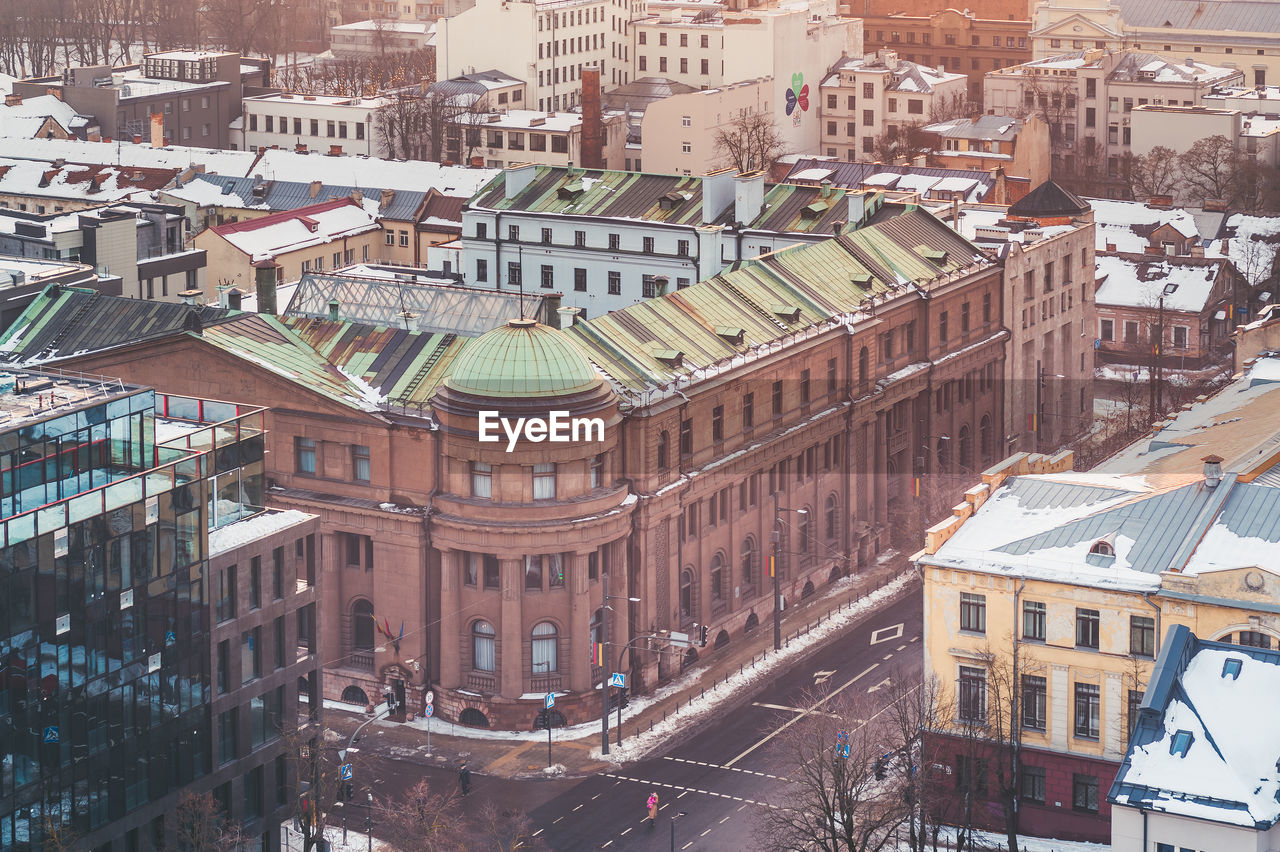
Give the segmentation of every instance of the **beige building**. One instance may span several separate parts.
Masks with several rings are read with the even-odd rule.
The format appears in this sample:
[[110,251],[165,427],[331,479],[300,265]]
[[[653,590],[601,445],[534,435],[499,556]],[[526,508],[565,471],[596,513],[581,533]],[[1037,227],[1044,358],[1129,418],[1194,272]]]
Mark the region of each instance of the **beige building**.
[[1031,34],[1033,59],[1044,59],[1067,51],[1094,48],[1113,50],[1131,49],[1155,53],[1167,59],[1186,61],[1188,57],[1200,62],[1238,69],[1251,87],[1280,79],[1280,5],[1250,0],[1206,4],[1197,0],[1161,0],[1158,4],[1141,0],[1040,0],[1034,4]]
[[883,136],[891,138],[912,128],[918,128],[963,108],[967,84],[964,75],[921,65],[901,59],[895,50],[884,50],[862,57],[843,57],[822,82],[819,96],[822,152],[827,156],[853,162],[877,162],[877,138]]
[[[446,144],[448,159],[460,163],[481,161],[486,168],[502,168],[523,163],[531,163],[563,167],[583,163],[584,116],[577,112],[546,113],[531,110],[511,109],[504,112],[463,114],[449,134]],[[626,136],[625,119],[620,113],[602,117],[602,168],[616,168],[622,165]]]
[[627,83],[630,71],[631,22],[639,13],[640,1],[630,0],[622,4],[600,0],[535,0],[531,2],[508,2],[504,0],[480,0],[473,7],[438,22],[436,44],[438,77],[445,79],[487,68],[498,68],[528,83],[526,107],[543,111],[567,110],[582,103],[582,69],[598,67],[603,87]]
[[773,84],[762,108],[773,117],[787,152],[806,152],[816,150],[820,138],[818,89],[829,67],[844,55],[862,55],[862,21],[838,16],[835,0],[809,0],[809,2],[722,12],[706,10],[697,13],[667,8],[659,13],[635,21],[633,77],[656,75],[701,89],[770,76]]
[[389,53],[418,51],[434,45],[437,24],[426,21],[404,20],[391,20],[384,17],[331,26],[329,32],[330,48],[336,56],[361,57],[377,56]]
[[[1234,142],[1237,151],[1248,154],[1273,167],[1280,165],[1280,122],[1274,114],[1247,113],[1237,109],[1222,109],[1209,106],[1164,106],[1145,105],[1135,108],[1131,116],[1132,152],[1136,157],[1146,154],[1157,146],[1169,148],[1182,154],[1199,140],[1220,135]],[[1191,203],[1198,203],[1203,199],[1184,199]]]
[[1008,177],[1028,178],[1031,186],[1037,186],[1050,178],[1051,159],[1048,127],[1038,115],[1029,115],[1024,118],[1011,118],[1004,116],[983,116],[956,118],[923,127],[933,149],[927,156],[927,164],[934,167],[985,171],[996,168],[1002,168]]
[[1003,323],[1010,333],[1005,366],[1006,383],[1003,430],[1007,444],[999,453],[1052,451],[1088,429],[1093,419],[1094,338],[1095,314],[1094,286],[1095,243],[1093,215],[1089,205],[1052,182],[1045,182],[1012,205],[966,204],[958,207],[960,234],[1000,256],[1004,273]]
[[773,81],[765,77],[672,96],[652,102],[643,113],[640,138],[641,159],[633,160],[635,168],[657,174],[702,174],[728,164],[725,153],[716,143],[719,131],[731,132],[731,122],[740,115],[765,111]]
[[1037,112],[1049,126],[1054,158],[1053,173],[1079,191],[1111,195],[1121,194],[1121,162],[1131,150],[1131,116],[1134,109],[1145,104],[1196,106],[1217,86],[1236,84],[1242,79],[1241,71],[1188,60],[1182,65],[1147,52],[1128,50],[1116,52],[1090,48],[991,72],[986,76],[984,104],[990,114],[1019,117]]
[[350,197],[248,220],[207,228],[194,238],[195,247],[206,249],[210,278],[205,290],[206,300],[216,295],[213,287],[231,284],[250,290],[263,272],[273,281],[297,281],[303,273],[337,268],[377,257],[384,239],[384,232],[376,217]]

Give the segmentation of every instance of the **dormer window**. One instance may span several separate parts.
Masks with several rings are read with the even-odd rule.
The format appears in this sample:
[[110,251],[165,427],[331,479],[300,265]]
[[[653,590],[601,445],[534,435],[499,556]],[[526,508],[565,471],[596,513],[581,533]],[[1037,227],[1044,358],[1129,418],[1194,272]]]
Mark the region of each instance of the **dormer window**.
[[1194,736],[1191,731],[1179,730],[1175,732],[1170,745],[1170,754],[1182,757],[1186,757],[1188,751],[1194,740]]
[[716,326],[715,331],[717,335],[726,341],[735,345],[741,345],[743,341],[745,333],[745,329],[738,327],[720,326]]
[[1242,661],[1237,658],[1229,658],[1224,661],[1222,672],[1223,679],[1229,678],[1233,680],[1237,680],[1242,668]]
[[800,308],[792,305],[775,304],[772,308],[773,313],[778,317],[788,323],[794,323],[798,322],[800,314]]
[[1113,557],[1115,556],[1115,550],[1113,544],[1105,538],[1094,543],[1089,552],[1094,555]]

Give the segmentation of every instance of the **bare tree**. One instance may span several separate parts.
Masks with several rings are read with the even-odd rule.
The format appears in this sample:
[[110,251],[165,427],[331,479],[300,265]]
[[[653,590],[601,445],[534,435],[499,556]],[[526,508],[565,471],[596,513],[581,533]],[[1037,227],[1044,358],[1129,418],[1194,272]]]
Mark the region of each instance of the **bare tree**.
[[174,814],[176,826],[174,843],[169,847],[170,852],[221,852],[238,848],[247,839],[243,836],[239,825],[229,821],[216,797],[211,792],[195,793],[184,791],[180,796]]
[[926,675],[921,682],[891,682],[883,691],[877,690],[887,701],[884,711],[893,730],[893,742],[897,743],[903,759],[896,763],[895,770],[902,791],[909,848],[913,852],[924,852],[931,836],[936,840],[939,827],[936,818],[939,808],[939,783],[935,770],[945,764],[943,740],[933,735],[954,715],[951,706],[945,703],[941,684],[931,675]]
[[410,848],[427,851],[462,848],[465,831],[462,818],[458,813],[459,796],[452,787],[443,793],[434,791],[423,779],[409,790],[401,800],[387,799],[375,800],[381,836],[396,848]]
[[1126,154],[1122,164],[1122,173],[1127,183],[1130,193],[1135,200],[1146,201],[1154,196],[1169,196],[1174,195],[1179,182],[1179,155],[1172,149],[1161,146],[1156,146],[1146,154],[1138,156]]
[[864,693],[851,698],[825,699],[805,702],[814,710],[782,733],[780,753],[786,762],[786,773],[792,783],[759,818],[757,837],[764,848],[789,852],[816,849],[825,852],[876,852],[886,848],[896,830],[905,823],[908,813],[897,774],[889,776],[889,763],[899,745],[893,720]]
[[1179,157],[1179,163],[1186,192],[1197,202],[1207,198],[1229,200],[1234,194],[1235,173],[1238,166],[1237,153],[1231,140],[1221,134],[1198,140],[1184,153]]
[[741,115],[717,130],[714,137],[714,144],[726,165],[733,167],[740,172],[745,172],[771,168],[784,151],[784,140],[778,131],[771,115],[763,112],[752,112]]
[[295,828],[303,837],[303,852],[311,852],[318,847],[329,818],[335,810],[340,784],[338,766],[324,762],[319,728],[313,724],[297,724],[283,727],[281,734],[289,767],[289,778],[295,785],[288,795]]
[[518,850],[538,851],[547,848],[540,837],[535,837],[533,825],[527,814],[521,811],[503,808],[492,801],[487,801],[469,822],[467,833],[469,842],[463,845],[469,848],[481,848],[498,852],[514,852]]
[[52,814],[46,813],[43,820],[43,837],[42,852],[74,852],[78,839],[78,835],[71,826],[60,819],[55,819]]
[[924,122],[911,122],[901,126],[892,125],[887,127],[885,132],[874,138],[875,161],[887,164],[898,164],[909,165],[914,163],[915,158],[932,150],[933,144],[930,135],[924,131]]
[[470,151],[479,144],[479,127],[486,114],[478,109],[479,100],[469,96],[447,96],[439,92],[418,93],[417,89],[396,93],[379,112],[376,132],[386,157],[441,162],[447,159],[464,162],[469,158]]

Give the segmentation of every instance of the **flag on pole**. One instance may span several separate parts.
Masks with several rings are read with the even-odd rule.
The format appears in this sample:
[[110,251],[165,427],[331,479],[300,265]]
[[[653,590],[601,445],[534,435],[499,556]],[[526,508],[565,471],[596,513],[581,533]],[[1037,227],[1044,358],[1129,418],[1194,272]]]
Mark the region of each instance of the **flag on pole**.
[[776,564],[775,566],[776,558],[774,555],[769,555],[769,562],[768,566],[769,570],[768,576],[771,578],[776,576]]
[[604,643],[596,642],[592,642],[592,657],[595,665],[599,667],[603,667],[605,660],[605,647]]

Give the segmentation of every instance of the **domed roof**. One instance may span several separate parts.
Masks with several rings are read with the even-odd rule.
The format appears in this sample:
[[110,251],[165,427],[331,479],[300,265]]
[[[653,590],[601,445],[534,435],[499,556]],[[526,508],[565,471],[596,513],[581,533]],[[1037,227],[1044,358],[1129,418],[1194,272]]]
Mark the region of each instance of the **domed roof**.
[[594,368],[580,350],[560,331],[532,320],[513,320],[474,339],[457,357],[445,384],[452,389],[481,397],[546,397],[564,395],[593,388],[599,380]]

